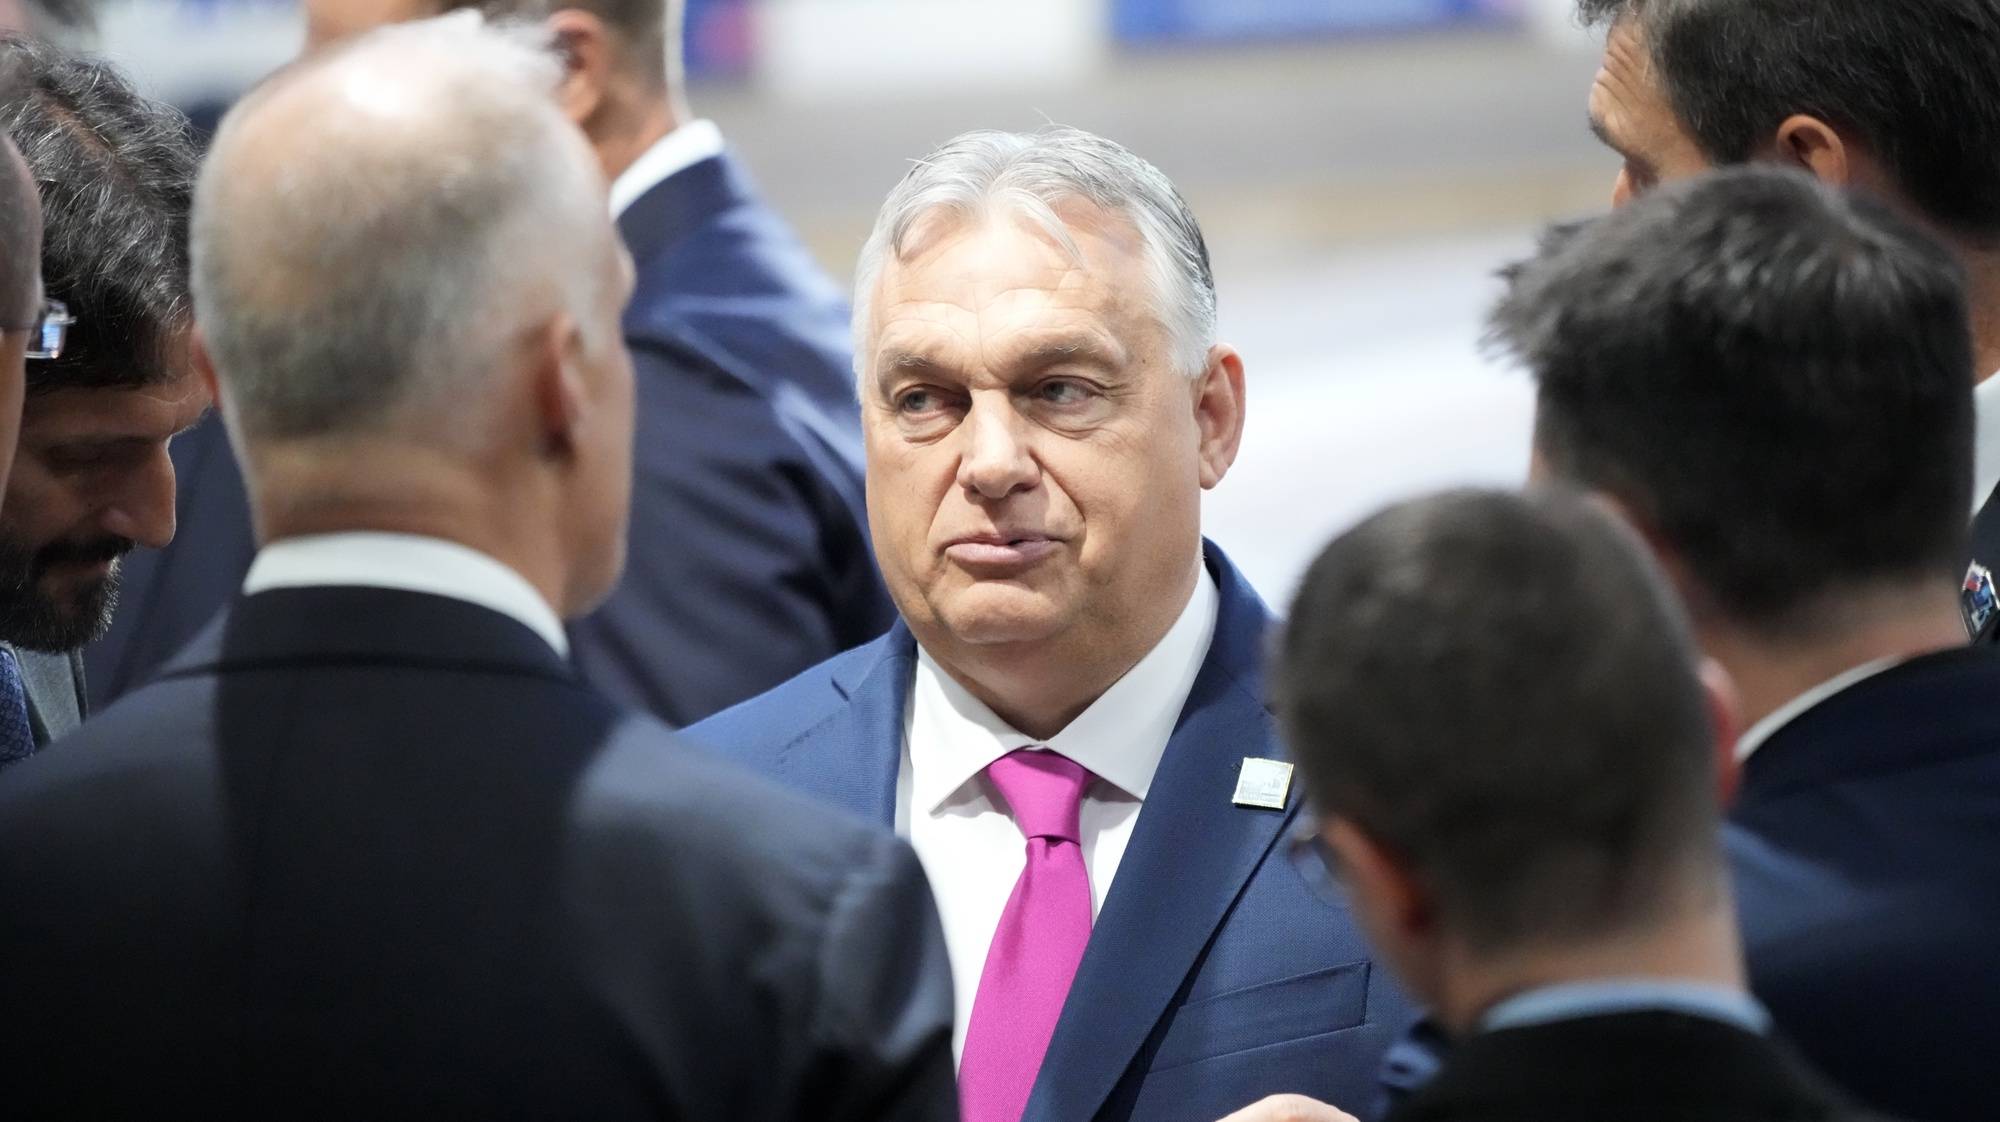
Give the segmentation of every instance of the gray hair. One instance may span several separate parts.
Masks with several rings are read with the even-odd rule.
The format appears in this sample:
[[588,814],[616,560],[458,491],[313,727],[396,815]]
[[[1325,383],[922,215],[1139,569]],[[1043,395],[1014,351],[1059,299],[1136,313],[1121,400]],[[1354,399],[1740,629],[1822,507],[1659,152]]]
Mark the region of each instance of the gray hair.
[[29,364],[30,393],[75,389],[131,389],[183,374],[185,330],[192,314],[189,292],[188,229],[190,198],[199,157],[187,120],[176,108],[143,97],[110,63],[31,38],[0,35],[0,60],[20,87],[0,103],[0,126],[12,139],[42,189],[42,275],[48,296],[63,302],[74,319],[61,358]]
[[[1004,208],[1033,222],[1080,264],[1082,255],[1056,208],[1077,199],[1128,219],[1139,233],[1148,255],[1159,319],[1169,334],[1175,365],[1191,378],[1203,372],[1216,337],[1216,293],[1207,248],[1198,223],[1181,194],[1159,169],[1116,143],[1076,128],[1052,127],[1031,134],[981,130],[958,135],[919,161],[888,196],[858,260],[853,328],[857,343],[868,337],[874,294],[888,255],[901,260],[919,223],[941,209],[968,218],[984,216]],[[864,369],[866,358],[857,351],[857,373]]]
[[193,220],[193,284],[197,315],[222,381],[225,412],[239,438],[318,438],[400,426],[444,439],[482,427],[481,392],[533,316],[568,308],[582,324],[604,278],[593,252],[610,236],[601,174],[586,145],[554,103],[560,68],[554,56],[525,30],[487,27],[476,14],[461,14],[380,29],[282,75],[228,114],[197,184]]

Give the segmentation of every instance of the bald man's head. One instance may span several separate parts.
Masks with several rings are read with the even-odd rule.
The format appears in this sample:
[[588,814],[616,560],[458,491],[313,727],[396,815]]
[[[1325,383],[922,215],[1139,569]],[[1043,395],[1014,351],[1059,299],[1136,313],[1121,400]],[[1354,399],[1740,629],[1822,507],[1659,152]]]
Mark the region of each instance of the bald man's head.
[[504,354],[528,325],[566,308],[579,318],[605,279],[601,265],[616,244],[593,154],[553,101],[560,66],[552,55],[516,35],[487,28],[470,14],[385,28],[294,66],[248,97],[225,119],[197,186],[193,231],[197,315],[222,384],[225,403],[244,439],[326,436],[411,421],[423,428],[476,413],[478,382],[504,365]]
[[557,61],[546,51],[467,14],[382,29],[294,67],[241,104],[224,122],[197,185],[193,221],[194,291],[203,343],[196,349],[219,383],[226,424],[243,452],[260,534],[266,539],[344,529],[431,532],[486,549],[524,573],[565,616],[582,614],[608,595],[622,569],[631,484],[634,376],[619,327],[633,272],[612,223],[596,156],[556,105]]

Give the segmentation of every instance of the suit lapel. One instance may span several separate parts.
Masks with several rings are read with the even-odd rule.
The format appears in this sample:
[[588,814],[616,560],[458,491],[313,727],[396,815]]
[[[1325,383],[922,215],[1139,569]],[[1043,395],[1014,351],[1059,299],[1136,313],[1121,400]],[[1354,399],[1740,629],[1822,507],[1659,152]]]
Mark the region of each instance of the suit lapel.
[[829,718],[805,732],[780,751],[779,772],[790,785],[886,829],[894,829],[897,779],[901,764],[905,714],[914,676],[916,641],[899,619],[889,632],[834,675],[833,686],[846,700]]
[[1024,1118],[1038,1122],[1073,1122],[1094,1117],[1143,1046],[1248,881],[1297,812],[1298,796],[1291,793],[1284,811],[1237,807],[1231,800],[1243,759],[1278,754],[1271,717],[1263,702],[1261,663],[1269,617],[1263,603],[1212,545],[1207,556],[1220,593],[1220,609],[1212,645],[1156,775],[1125,856],[1095,927]]
[[39,747],[76,728],[81,723],[82,707],[74,664],[69,653],[52,654],[16,648],[16,654],[28,702],[31,730]]

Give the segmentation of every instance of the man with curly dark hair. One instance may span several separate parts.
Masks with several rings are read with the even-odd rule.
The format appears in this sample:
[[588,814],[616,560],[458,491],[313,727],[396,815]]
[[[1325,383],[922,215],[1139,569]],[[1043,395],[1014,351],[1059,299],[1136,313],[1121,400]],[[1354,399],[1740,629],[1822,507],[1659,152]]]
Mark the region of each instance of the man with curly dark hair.
[[61,353],[29,358],[19,445],[0,514],[0,637],[19,657],[37,747],[75,726],[85,709],[80,648],[105,631],[116,603],[120,558],[137,545],[164,546],[173,536],[176,512],[174,467],[168,456],[169,439],[200,417],[208,402],[186,359],[192,308],[188,292],[187,218],[197,151],[180,113],[141,96],[111,66],[28,38],[0,37],[0,60],[13,72],[16,92],[0,110],[0,126],[20,150],[41,192],[45,228],[41,253],[45,293],[72,318]]

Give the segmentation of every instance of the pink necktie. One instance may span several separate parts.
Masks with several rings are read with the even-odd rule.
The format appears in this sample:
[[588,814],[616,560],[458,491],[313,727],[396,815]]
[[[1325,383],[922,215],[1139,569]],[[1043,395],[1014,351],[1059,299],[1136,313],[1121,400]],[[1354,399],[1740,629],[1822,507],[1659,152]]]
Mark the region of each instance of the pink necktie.
[[986,773],[1002,795],[1026,841],[1026,861],[991,942],[968,1025],[960,1069],[960,1094],[964,1122],[1019,1122],[1090,935],[1093,899],[1080,847],[1079,811],[1082,794],[1092,775],[1080,765],[1054,752],[1022,749],[992,763]]

